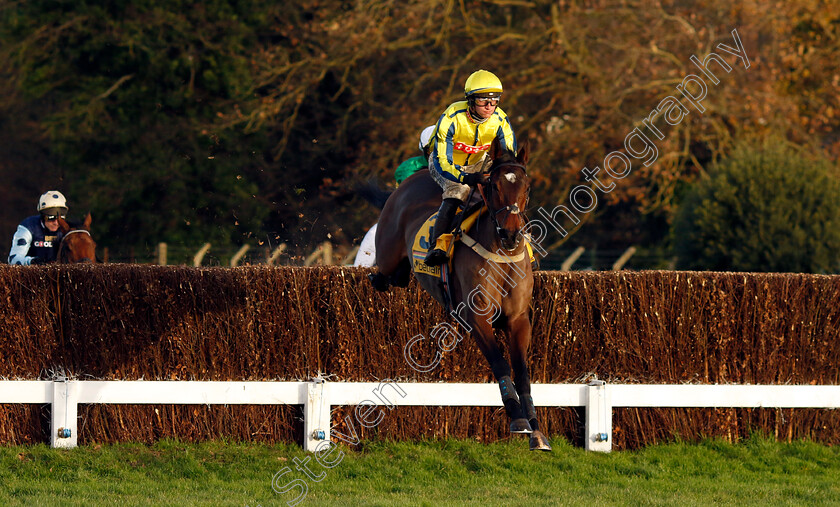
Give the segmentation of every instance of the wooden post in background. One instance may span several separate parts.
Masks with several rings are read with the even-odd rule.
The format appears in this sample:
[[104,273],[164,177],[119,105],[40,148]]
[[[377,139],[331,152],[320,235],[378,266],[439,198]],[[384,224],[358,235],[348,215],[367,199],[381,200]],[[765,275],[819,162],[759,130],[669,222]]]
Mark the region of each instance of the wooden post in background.
[[204,257],[211,247],[211,243],[208,242],[204,244],[200,250],[196,253],[193,259],[193,267],[199,267]]
[[347,266],[351,266],[354,264],[356,255],[360,248],[358,245],[351,249],[350,251],[344,258],[341,262],[341,265]]
[[322,261],[323,265],[333,265],[333,248],[331,242],[325,242],[322,244],[323,248],[323,254]]
[[585,249],[584,247],[580,246],[565,260],[561,266],[561,271],[570,271],[572,266],[583,253],[584,253]]
[[632,246],[627,249],[613,265],[611,270],[621,270],[622,268],[637,250],[635,246]]
[[281,254],[283,253],[287,246],[286,243],[282,243],[273,251],[267,259],[266,264],[270,266],[274,264]]
[[308,256],[306,258],[304,262],[304,266],[310,266],[317,263],[324,265],[332,265],[332,246],[330,242],[326,241],[321,244]]
[[236,267],[241,259],[249,249],[251,245],[245,244],[233,255],[230,261],[230,267]]
[[158,265],[162,265],[162,266],[167,264],[167,244],[161,241],[158,245]]

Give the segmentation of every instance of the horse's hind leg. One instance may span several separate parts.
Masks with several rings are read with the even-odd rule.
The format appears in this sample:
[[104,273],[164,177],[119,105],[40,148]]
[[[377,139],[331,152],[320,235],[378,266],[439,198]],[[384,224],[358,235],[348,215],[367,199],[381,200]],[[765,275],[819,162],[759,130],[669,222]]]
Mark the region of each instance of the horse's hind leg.
[[551,451],[552,449],[547,439],[540,429],[533,400],[531,393],[530,378],[527,362],[527,354],[530,343],[531,331],[531,325],[527,315],[511,320],[506,331],[509,338],[509,345],[512,365],[515,376],[514,383],[525,415],[532,430],[530,441],[530,450],[538,450]]

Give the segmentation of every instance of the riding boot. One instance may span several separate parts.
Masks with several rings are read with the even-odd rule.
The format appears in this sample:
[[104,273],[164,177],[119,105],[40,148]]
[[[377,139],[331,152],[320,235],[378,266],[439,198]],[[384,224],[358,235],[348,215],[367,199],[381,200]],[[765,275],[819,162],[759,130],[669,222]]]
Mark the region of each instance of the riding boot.
[[430,247],[432,248],[424,259],[425,265],[434,266],[440,265],[448,261],[448,255],[446,251],[434,247],[438,237],[451,231],[456,212],[461,202],[458,198],[445,198],[441,204],[430,241]]

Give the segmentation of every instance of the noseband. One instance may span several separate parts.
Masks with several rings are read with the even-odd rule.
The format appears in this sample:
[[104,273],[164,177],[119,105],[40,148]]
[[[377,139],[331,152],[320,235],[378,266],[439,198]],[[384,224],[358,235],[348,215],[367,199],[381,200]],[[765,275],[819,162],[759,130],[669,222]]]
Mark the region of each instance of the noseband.
[[[58,255],[59,261],[64,254],[65,248],[65,239],[69,236],[75,233],[84,233],[90,237],[89,231],[82,229],[76,229],[69,231],[65,234],[62,237],[60,244],[59,243]],[[93,262],[93,260],[85,257],[76,261],[82,263],[87,262]]]
[[[517,203],[510,204],[506,206],[493,210],[483,188],[484,185],[480,184],[477,187],[488,210],[493,211],[490,215],[496,230],[496,235],[500,238],[504,230],[500,225],[498,218],[499,213],[506,211],[511,215],[518,215],[522,212]],[[504,163],[490,170],[490,172],[500,169],[502,167],[516,167],[526,171],[526,167],[521,164],[512,162],[510,163]],[[524,218],[520,223],[524,224],[517,228],[515,235],[519,239],[525,222]],[[519,240],[518,239],[516,245],[508,251],[513,250],[519,246]],[[489,181],[486,185],[490,185]]]

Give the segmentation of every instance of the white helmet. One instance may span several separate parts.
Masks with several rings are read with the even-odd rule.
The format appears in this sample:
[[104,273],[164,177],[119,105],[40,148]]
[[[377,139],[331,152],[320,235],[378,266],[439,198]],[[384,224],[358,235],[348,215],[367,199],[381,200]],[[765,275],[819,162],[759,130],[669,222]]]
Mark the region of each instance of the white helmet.
[[42,214],[55,214],[65,216],[68,210],[66,199],[61,192],[55,190],[51,190],[44,193],[39,199],[37,210]]
[[434,133],[436,126],[432,125],[427,127],[421,132],[419,144],[419,150],[424,151],[426,146],[430,143],[432,136]]

